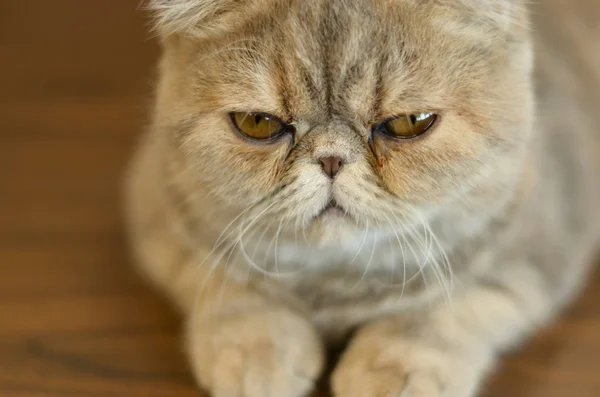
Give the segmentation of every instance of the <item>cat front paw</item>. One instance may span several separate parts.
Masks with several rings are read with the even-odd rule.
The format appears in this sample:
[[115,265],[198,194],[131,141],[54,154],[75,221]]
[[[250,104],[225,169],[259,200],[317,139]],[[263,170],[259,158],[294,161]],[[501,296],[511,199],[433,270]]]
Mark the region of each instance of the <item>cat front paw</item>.
[[196,375],[201,385],[210,392],[213,397],[302,397],[307,395],[313,390],[315,382],[321,374],[324,358],[322,345],[317,333],[309,323],[301,317],[287,311],[279,310],[272,310],[208,320],[195,323],[190,331],[189,338],[191,358]]
[[422,346],[417,343],[395,339],[382,344],[376,342],[362,341],[350,347],[338,365],[331,378],[331,386],[335,397],[474,397],[481,379],[485,371],[485,364],[476,360],[470,362],[458,353],[454,354],[440,349]]

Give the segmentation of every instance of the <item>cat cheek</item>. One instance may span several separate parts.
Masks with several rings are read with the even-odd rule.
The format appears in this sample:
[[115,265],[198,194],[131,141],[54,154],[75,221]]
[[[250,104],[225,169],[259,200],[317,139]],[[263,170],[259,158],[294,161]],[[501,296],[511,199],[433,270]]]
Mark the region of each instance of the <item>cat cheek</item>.
[[291,141],[284,137],[281,142],[277,142],[267,145],[255,145],[244,142],[228,148],[228,155],[222,158],[223,169],[227,169],[231,173],[243,174],[246,181],[252,185],[259,194],[266,194],[273,188],[286,172],[286,168],[287,160],[291,152]]

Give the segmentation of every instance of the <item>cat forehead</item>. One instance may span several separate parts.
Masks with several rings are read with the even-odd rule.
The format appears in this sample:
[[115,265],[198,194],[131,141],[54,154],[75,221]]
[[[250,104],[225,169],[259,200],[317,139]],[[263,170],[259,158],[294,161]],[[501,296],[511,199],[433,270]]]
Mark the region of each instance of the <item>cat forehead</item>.
[[[378,8],[373,0],[357,0],[350,3],[340,0],[325,2],[318,6],[310,2],[299,4],[279,15],[274,12],[257,19],[255,28],[229,35],[221,41],[214,42],[209,55],[201,54],[205,64],[197,66],[205,84],[202,93],[214,92],[215,82],[222,88],[216,96],[228,103],[221,106],[228,109],[273,111],[277,114],[299,115],[329,112],[347,112],[367,121],[384,114],[386,110],[403,110],[389,101],[400,98],[406,110],[432,108],[440,103],[424,103],[422,92],[427,91],[429,100],[434,101],[432,93],[441,93],[447,83],[441,76],[454,77],[456,83],[460,76],[452,76],[452,71],[458,66],[465,72],[470,61],[464,57],[466,48],[476,45],[448,35],[437,29],[435,16],[415,17],[409,7],[396,5],[387,8]],[[473,62],[486,50],[481,46],[470,51]]]
[[[465,56],[463,49],[473,47],[473,56],[478,56],[490,46],[502,40],[497,40],[497,31],[486,29],[471,21],[467,7],[460,8],[461,12],[447,4],[465,3],[472,0],[328,0],[296,1],[289,0],[276,2],[280,7],[262,9],[262,13],[257,13],[247,24],[239,23],[239,29],[214,39],[227,61],[234,62],[239,60],[242,67],[251,62],[264,67],[272,59],[283,60],[276,66],[290,66],[295,60],[306,72],[327,69],[333,78],[345,74],[335,68],[351,68],[353,73],[359,73],[365,68],[373,68],[372,59],[379,58],[383,73],[394,67],[394,63],[404,66],[405,57],[416,57],[439,56],[441,52],[462,52],[460,56]],[[257,3],[268,4],[270,0],[262,0]],[[256,3],[250,0],[243,3]]]

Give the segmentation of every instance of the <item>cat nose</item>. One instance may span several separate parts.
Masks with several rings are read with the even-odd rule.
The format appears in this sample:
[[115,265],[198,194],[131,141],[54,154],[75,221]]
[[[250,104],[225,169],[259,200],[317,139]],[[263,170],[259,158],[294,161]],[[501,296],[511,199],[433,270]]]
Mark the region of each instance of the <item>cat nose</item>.
[[321,157],[318,159],[322,166],[323,172],[331,178],[333,179],[337,174],[342,166],[343,162],[341,158],[336,156],[329,156],[325,157]]

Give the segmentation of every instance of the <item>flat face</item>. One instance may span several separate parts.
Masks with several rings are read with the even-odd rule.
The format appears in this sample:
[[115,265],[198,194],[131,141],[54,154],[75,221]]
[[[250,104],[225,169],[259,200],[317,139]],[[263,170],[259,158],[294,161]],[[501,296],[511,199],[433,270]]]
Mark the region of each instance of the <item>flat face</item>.
[[[275,6],[266,1],[249,1],[245,7],[221,14],[206,23],[216,29],[221,24],[229,29],[224,33],[203,32],[196,37],[177,35],[168,41],[158,108],[172,126],[196,178],[225,205],[244,207],[260,203],[265,220],[286,218],[291,221],[282,228],[293,229],[297,223],[309,228],[348,227],[393,223],[397,225],[401,217],[415,218],[476,189],[493,190],[491,174],[511,171],[498,165],[514,156],[529,131],[532,117],[530,83],[531,58],[526,34],[512,6],[501,7],[482,2],[467,5],[457,1],[336,1],[293,1]],[[334,179],[323,170],[322,158],[335,157],[339,166]],[[506,22],[501,13],[515,16]],[[230,26],[229,19],[239,22]]]

